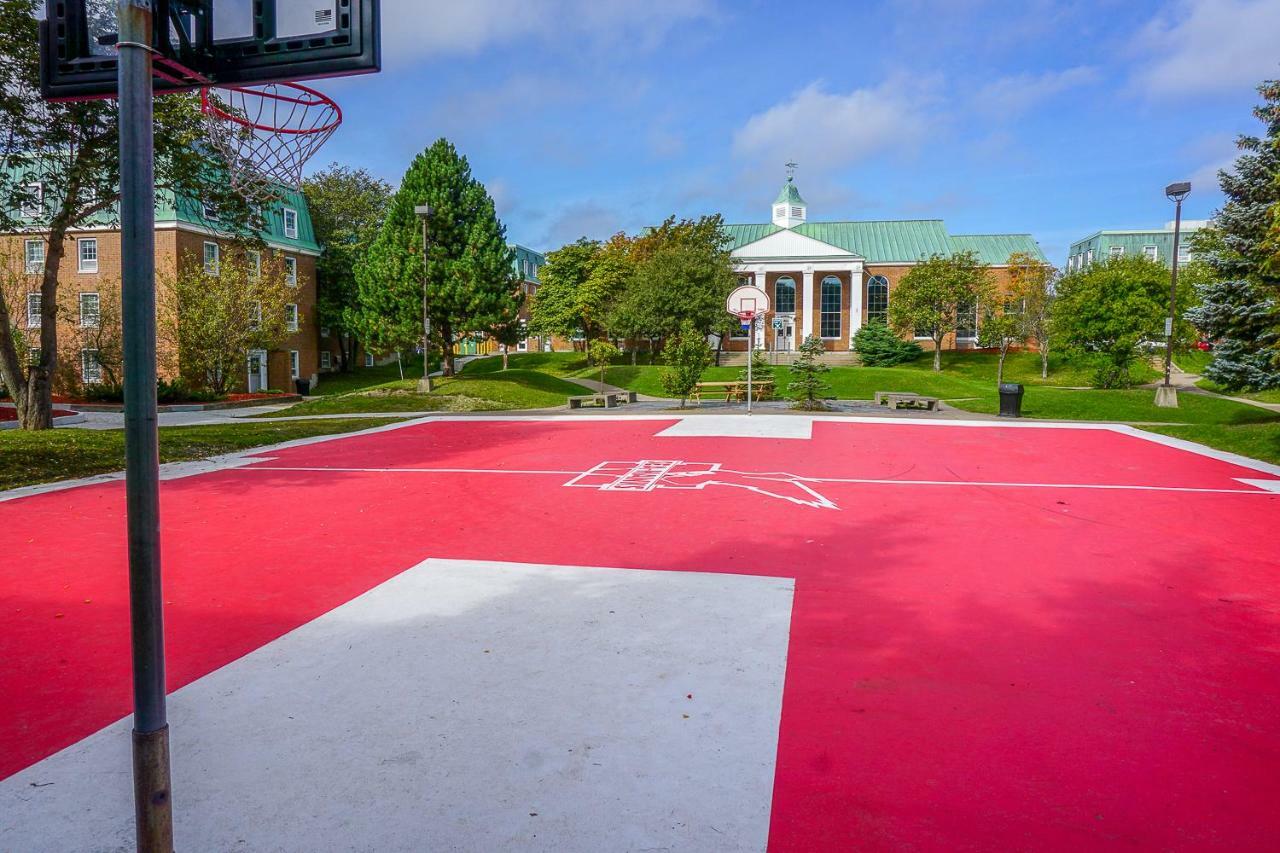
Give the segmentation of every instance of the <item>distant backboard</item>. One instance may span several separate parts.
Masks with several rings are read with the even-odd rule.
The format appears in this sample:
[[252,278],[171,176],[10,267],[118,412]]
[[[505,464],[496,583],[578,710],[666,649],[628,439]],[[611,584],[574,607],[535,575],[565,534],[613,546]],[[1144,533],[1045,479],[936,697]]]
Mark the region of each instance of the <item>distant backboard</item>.
[[[251,84],[301,80],[366,73],[380,70],[379,0],[153,0],[155,27],[151,46],[157,51],[157,66],[165,66],[165,59],[217,84]],[[115,96],[117,89],[117,0],[46,0],[46,19],[41,22],[42,89],[46,99],[63,100]],[[156,77],[155,88],[158,93],[199,87],[199,83],[168,75]]]

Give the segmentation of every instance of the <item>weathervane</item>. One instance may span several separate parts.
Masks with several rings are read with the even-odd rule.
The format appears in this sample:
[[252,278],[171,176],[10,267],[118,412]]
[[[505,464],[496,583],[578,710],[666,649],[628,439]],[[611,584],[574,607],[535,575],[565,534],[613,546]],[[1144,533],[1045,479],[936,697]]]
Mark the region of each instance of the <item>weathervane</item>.
[[793,181],[795,170],[798,165],[795,161],[785,163],[785,165],[787,172],[787,178],[788,182]]

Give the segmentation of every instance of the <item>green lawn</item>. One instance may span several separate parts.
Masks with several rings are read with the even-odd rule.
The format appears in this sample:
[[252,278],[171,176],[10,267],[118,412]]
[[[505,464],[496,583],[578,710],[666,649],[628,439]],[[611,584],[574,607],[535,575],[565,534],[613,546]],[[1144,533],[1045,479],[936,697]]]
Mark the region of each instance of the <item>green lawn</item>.
[[1143,427],[1147,430],[1202,444],[1222,450],[1273,463],[1280,464],[1280,420],[1267,423],[1240,425],[1202,424],[1181,426]]
[[[379,386],[386,383],[400,380],[400,366],[394,363],[366,368],[359,363],[348,373],[321,373],[317,386],[311,392],[311,396],[329,396],[356,392]],[[422,377],[422,360],[420,355],[409,355],[403,359],[403,369],[406,379],[417,379]]]
[[1173,361],[1183,372],[1199,375],[1212,361],[1214,356],[1211,351],[1203,351],[1195,349],[1179,352],[1175,352]]
[[[122,470],[124,466],[124,438],[122,430],[89,430],[65,428],[38,432],[0,430],[0,489],[81,477]],[[168,462],[193,460],[301,438],[350,432],[374,427],[394,421],[377,419],[331,419],[282,423],[239,423],[197,426],[167,427],[159,430],[161,461]]]
[[289,408],[255,417],[273,417],[375,412],[487,411],[546,408],[566,405],[569,396],[587,392],[582,387],[537,370],[513,369],[505,372],[464,374],[448,379],[436,378],[436,388],[429,394],[417,393],[417,379],[393,380],[358,392],[326,397],[297,404]]
[[1216,393],[1251,399],[1267,403],[1280,403],[1280,389],[1272,389],[1256,392],[1234,391],[1228,390],[1208,379],[1201,379],[1195,384],[1201,388]]

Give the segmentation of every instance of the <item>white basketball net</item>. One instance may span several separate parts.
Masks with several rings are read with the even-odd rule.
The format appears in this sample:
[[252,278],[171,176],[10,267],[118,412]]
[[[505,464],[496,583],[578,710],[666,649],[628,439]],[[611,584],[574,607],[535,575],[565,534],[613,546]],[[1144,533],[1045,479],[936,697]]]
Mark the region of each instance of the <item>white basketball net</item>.
[[299,188],[304,165],[334,133],[342,120],[341,111],[331,99],[306,87],[286,82],[244,87],[209,87],[201,91],[207,138],[225,161],[231,186],[249,201],[264,202],[278,198],[283,188]]

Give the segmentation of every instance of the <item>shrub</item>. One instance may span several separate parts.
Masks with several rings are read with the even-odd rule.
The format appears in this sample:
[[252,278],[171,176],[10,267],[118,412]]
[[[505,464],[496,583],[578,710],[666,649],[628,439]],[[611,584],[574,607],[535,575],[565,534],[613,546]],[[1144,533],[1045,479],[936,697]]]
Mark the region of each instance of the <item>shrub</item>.
[[123,403],[123,388],[121,384],[105,383],[94,383],[83,386],[80,394],[85,401],[96,403]]
[[178,378],[171,381],[159,380],[157,386],[157,399],[159,404],[168,404],[190,402],[212,402],[220,399],[220,395],[208,390],[194,390],[183,378]]
[[863,365],[875,367],[889,367],[915,360],[923,354],[922,348],[916,343],[902,339],[884,323],[876,319],[859,328],[854,336],[853,347]]
[[699,381],[702,374],[712,361],[712,351],[705,338],[690,324],[686,324],[678,334],[668,339],[664,346],[663,354],[668,367],[661,372],[661,379],[665,392],[680,399],[682,409]]
[[792,398],[796,401],[798,407],[810,410],[826,408],[822,400],[832,392],[823,375],[830,370],[829,366],[819,360],[825,349],[822,341],[817,335],[810,335],[799,347],[800,356],[791,367],[792,376],[789,386]]

